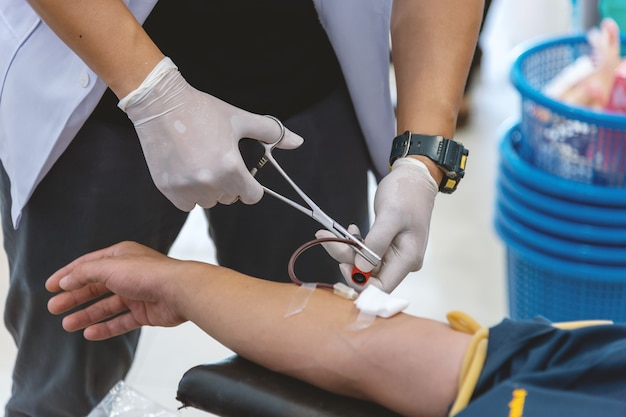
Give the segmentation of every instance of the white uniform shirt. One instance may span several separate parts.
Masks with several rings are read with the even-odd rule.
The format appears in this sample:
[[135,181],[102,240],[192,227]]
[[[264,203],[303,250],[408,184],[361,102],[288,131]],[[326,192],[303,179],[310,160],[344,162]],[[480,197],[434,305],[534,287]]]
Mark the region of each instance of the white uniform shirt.
[[[21,212],[37,186],[69,144],[96,106],[107,87],[51,30],[38,16],[25,0],[0,0],[0,159],[10,179],[12,203],[11,215],[14,226],[18,226]],[[392,0],[313,0],[322,24],[338,57],[370,154],[378,173],[386,172],[391,139],[395,132],[389,84],[389,25]],[[124,0],[140,23],[146,19],[157,0]]]

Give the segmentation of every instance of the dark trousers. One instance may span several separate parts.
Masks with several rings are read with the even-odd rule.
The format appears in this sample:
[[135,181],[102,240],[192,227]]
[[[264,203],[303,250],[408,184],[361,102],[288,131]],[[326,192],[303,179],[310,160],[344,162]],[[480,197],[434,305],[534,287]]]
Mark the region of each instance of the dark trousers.
[[[176,209],[153,185],[134,129],[91,118],[39,186],[25,208],[18,229],[14,230],[10,220],[10,184],[4,169],[0,170],[1,203],[5,250],[9,259],[10,284],[5,313],[5,323],[17,344],[18,352],[14,370],[12,396],[6,406],[6,416],[86,416],[116,382],[124,378],[132,362],[139,337],[139,330],[104,342],[86,342],[80,333],[69,334],[61,328],[61,318],[47,312],[46,304],[51,295],[44,289],[44,282],[55,270],[83,254],[125,240],[134,240],[167,254],[188,215]],[[274,152],[276,158],[297,184],[329,214],[345,226],[353,222],[366,231],[368,224],[367,175],[370,161],[347,91],[343,87],[304,112],[284,121],[285,125],[305,138],[305,142],[298,150]],[[254,276],[287,282],[287,261],[296,248],[314,237],[318,224],[286,204],[267,195],[259,203],[250,207],[240,203],[208,209],[209,233],[216,244],[218,263]],[[335,282],[341,279],[337,265],[318,247],[298,259],[296,271],[302,280]],[[256,176],[261,183],[279,192],[285,191],[284,183],[268,163]],[[258,144],[244,139],[240,145],[247,161],[254,163],[262,150]]]

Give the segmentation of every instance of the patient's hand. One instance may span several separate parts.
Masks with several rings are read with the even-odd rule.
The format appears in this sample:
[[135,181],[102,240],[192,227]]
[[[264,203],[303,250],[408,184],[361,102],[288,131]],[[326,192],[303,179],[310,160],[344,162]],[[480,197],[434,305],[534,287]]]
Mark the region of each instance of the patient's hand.
[[139,244],[130,242],[124,242],[105,249],[84,255],[56,272],[46,282],[46,288],[52,292],[61,292],[50,299],[48,305],[49,311],[54,314],[61,314],[78,307],[81,309],[66,316],[63,321],[64,330],[71,331],[85,329],[84,336],[90,340],[102,340],[125,333],[145,325],[171,327],[186,321],[175,308],[182,295],[178,289],[183,261],[175,260]]

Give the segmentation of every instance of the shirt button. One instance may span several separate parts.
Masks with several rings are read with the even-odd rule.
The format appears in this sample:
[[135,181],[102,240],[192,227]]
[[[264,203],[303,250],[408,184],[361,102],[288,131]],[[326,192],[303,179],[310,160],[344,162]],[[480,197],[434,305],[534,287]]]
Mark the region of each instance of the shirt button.
[[86,71],[84,70],[80,72],[79,79],[80,86],[84,88],[88,86],[90,81],[89,73]]

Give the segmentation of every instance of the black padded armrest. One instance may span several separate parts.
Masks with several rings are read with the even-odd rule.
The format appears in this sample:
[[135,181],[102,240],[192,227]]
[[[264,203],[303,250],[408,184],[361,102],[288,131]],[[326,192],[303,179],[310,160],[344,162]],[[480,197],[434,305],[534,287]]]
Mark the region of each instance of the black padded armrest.
[[220,362],[196,366],[186,372],[179,383],[177,397],[184,407],[192,407],[224,417],[344,417],[348,416],[373,417],[399,417],[399,415],[375,404],[331,393],[285,375],[271,371],[235,355]]

